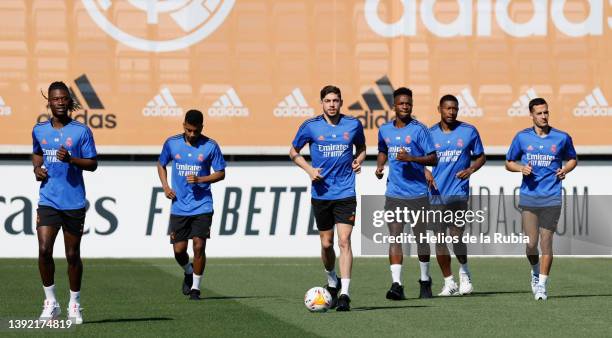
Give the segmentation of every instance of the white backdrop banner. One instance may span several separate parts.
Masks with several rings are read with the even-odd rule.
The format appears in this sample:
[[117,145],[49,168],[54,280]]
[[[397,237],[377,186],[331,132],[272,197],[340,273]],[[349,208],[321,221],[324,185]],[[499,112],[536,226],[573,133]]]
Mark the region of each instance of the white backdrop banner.
[[[295,257],[318,256],[320,251],[318,236],[310,208],[310,185],[307,175],[290,163],[264,163],[242,164],[230,162],[226,171],[226,179],[213,185],[214,211],[213,226],[206,252],[210,257]],[[84,174],[89,205],[81,249],[83,257],[173,257],[168,235],[170,203],[163,194],[154,163],[144,165],[131,163],[127,165],[102,163],[97,172]],[[37,244],[35,224],[38,195],[38,186],[29,163],[0,164],[0,175],[3,179],[0,192],[0,257],[37,257]],[[612,183],[607,178],[612,169],[610,163],[582,164],[566,178],[564,185],[568,193],[600,195],[612,195]],[[471,178],[473,192],[488,189],[490,194],[511,194],[520,183],[520,174],[506,172],[501,162],[489,163]],[[384,194],[386,178],[378,181],[374,175],[374,166],[371,162],[358,177],[357,188],[359,194],[369,195]],[[358,216],[353,237],[353,249],[356,256],[361,252],[359,237],[360,227]],[[61,234],[56,241],[55,256],[60,257],[64,255],[63,240]]]

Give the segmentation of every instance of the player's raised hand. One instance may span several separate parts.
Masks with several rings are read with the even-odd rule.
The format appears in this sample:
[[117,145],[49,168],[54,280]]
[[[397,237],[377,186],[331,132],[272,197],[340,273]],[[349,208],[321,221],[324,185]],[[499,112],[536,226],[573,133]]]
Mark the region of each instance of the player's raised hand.
[[566,176],[566,174],[565,170],[562,169],[564,168],[560,168],[556,170],[556,177],[560,179],[558,180],[564,180]]
[[176,198],[176,194],[175,191],[168,186],[164,186],[166,187],[163,187],[166,198],[173,200]]
[[198,181],[198,177],[195,175],[189,175],[186,177],[187,183],[192,184],[199,183]]
[[352,163],[352,168],[355,173],[359,174],[361,171],[361,165],[357,159],[355,159]]
[[408,162],[411,160],[411,156],[407,153],[405,148],[402,147],[398,152],[396,158],[398,160],[404,162]]
[[322,168],[311,168],[313,169],[309,171],[309,175],[311,179],[312,182],[317,182],[323,180],[323,176],[321,174]]
[[71,156],[70,155],[68,151],[62,146],[64,145],[60,145],[60,147],[57,152],[56,155],[57,159],[60,161],[64,162],[68,162],[69,161]]
[[375,172],[375,174],[378,179],[382,179],[384,175],[384,166],[380,166],[379,168],[378,166]]
[[532,172],[532,167],[529,162],[528,164],[522,167],[521,171],[524,176],[527,176],[531,174]]
[[438,190],[438,188],[436,184],[433,176],[431,172],[426,168],[424,171],[427,184],[428,184],[429,188],[433,188],[436,190]]
[[475,171],[471,168],[466,168],[466,169],[459,171],[456,175],[457,178],[462,179],[468,179],[474,172]]
[[40,167],[38,167],[38,166],[34,168],[34,173],[37,181],[41,181],[45,180],[48,176],[48,172],[46,168]]

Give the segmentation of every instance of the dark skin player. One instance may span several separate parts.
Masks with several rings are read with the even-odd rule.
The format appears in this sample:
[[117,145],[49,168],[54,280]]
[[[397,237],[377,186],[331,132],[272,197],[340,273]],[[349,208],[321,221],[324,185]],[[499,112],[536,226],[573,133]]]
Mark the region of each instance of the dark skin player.
[[[53,226],[41,226],[37,228],[37,234],[39,246],[39,257],[38,262],[41,278],[44,286],[49,286],[54,284],[54,280],[55,264],[52,256],[54,243],[60,228]],[[76,235],[64,230],[63,232],[66,258],[68,263],[68,272],[70,289],[74,291],[79,291],[81,287],[81,283],[83,268],[80,253],[80,248],[81,236]],[[54,129],[61,129],[73,120],[68,114],[74,108],[74,103],[68,91],[63,89],[51,89],[48,94],[48,105],[52,114],[51,122]],[[97,158],[88,159],[72,157],[66,149],[61,146],[56,155],[58,160],[78,167],[83,170],[90,171],[95,171],[97,167]],[[42,167],[44,163],[42,153],[32,154],[32,161],[34,168],[34,173],[37,181],[43,181],[49,179],[47,169]]]

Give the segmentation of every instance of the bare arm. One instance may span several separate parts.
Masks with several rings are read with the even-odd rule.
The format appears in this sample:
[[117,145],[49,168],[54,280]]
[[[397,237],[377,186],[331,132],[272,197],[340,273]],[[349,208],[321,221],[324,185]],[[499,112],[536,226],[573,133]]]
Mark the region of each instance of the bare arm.
[[428,166],[433,166],[437,165],[437,161],[438,161],[436,152],[433,152],[427,155],[423,156],[414,156],[408,155],[405,149],[401,148],[397,155],[397,160],[404,162],[413,162]]
[[63,162],[71,164],[76,166],[80,169],[93,172],[97,169],[98,163],[96,158],[80,158],[72,157],[68,151],[62,145],[59,149],[56,154],[57,159]]
[[299,152],[302,149],[296,149],[295,147],[291,146],[290,150],[289,155],[292,161],[306,172],[309,176],[313,182],[318,181],[324,179],[320,174],[322,168],[313,168],[305,159]]
[[96,158],[87,159],[81,158],[77,158],[71,157],[69,163],[74,165],[80,168],[80,169],[93,172],[97,169],[98,163]]
[[191,175],[187,177],[187,182],[190,183],[214,183],[223,180],[225,177],[225,170],[220,170],[206,176],[199,176]]
[[527,176],[531,174],[532,168],[529,164],[525,165],[522,165],[514,161],[511,161],[507,160],[505,165],[507,170],[513,172],[520,172],[524,175]]
[[471,166],[463,170],[462,170],[456,174],[456,177],[460,179],[466,179],[470,177],[473,173],[477,171],[485,164],[486,160],[485,154],[483,152],[481,155],[476,158],[473,162]]
[[384,175],[384,168],[386,163],[388,159],[388,155],[387,154],[383,152],[379,152],[377,156],[377,168],[375,172],[375,174],[378,179],[382,179]]
[[158,175],[162,184],[162,187],[164,191],[165,195],[168,199],[174,199],[176,198],[176,194],[174,190],[170,188],[167,178],[167,171],[166,166],[162,166],[158,161],[157,166]]
[[564,179],[567,173],[571,172],[577,165],[577,159],[571,159],[566,162],[566,165],[561,168],[557,170],[556,175],[560,180]]
[[359,173],[361,172],[361,165],[365,159],[366,157],[366,147],[365,143],[360,145],[356,145],[356,155],[354,160],[352,164],[352,168],[354,172]]
[[62,145],[59,149],[56,154],[57,159],[63,162],[68,163],[74,165],[83,170],[90,171],[96,171],[98,164],[96,158],[80,158],[72,157],[68,151]]
[[42,167],[44,163],[44,161],[42,153],[40,154],[36,153],[32,154],[32,163],[34,168],[33,170],[37,181],[42,181],[46,179],[47,177],[47,169],[43,168]]
[[424,167],[424,172],[426,180],[427,183],[430,188],[438,189],[433,176],[432,172],[426,167],[425,169]]

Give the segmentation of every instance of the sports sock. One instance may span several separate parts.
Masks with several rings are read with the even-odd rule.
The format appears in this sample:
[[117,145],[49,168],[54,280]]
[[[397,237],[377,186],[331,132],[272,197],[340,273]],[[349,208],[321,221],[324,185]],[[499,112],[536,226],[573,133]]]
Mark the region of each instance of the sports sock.
[[70,290],[70,299],[69,304],[78,303],[80,303],[80,291],[74,291]]
[[538,285],[546,287],[546,286],[548,275],[546,275],[540,274],[539,277],[539,281]]
[[182,267],[184,270],[185,274],[192,274],[193,272],[193,268],[191,263],[187,263],[187,264],[182,266]]
[[402,264],[391,264],[390,267],[392,279],[393,284],[394,283],[399,283],[399,285],[402,285],[401,279],[402,269]]
[[193,281],[191,289],[199,290],[200,288],[200,280],[202,276],[203,275],[198,275],[194,273],[193,274]]
[[532,270],[532,275],[537,276],[539,276],[540,268],[540,264],[538,263],[536,264],[531,266]]
[[344,294],[348,296],[349,294],[350,278],[342,278],[341,281],[341,290],[340,295]]
[[428,281],[431,279],[429,273],[429,262],[419,262],[420,268],[420,280],[423,281]]
[[333,288],[337,287],[337,276],[335,270],[327,271],[326,269],[327,278],[328,282],[328,286]]
[[452,274],[449,276],[444,278],[444,281],[445,285],[450,285],[454,283],[454,276]]
[[54,284],[47,287],[43,286],[44,291],[46,299],[46,300],[55,301],[56,301],[55,290],[55,286]]
[[459,270],[460,274],[463,274],[470,275],[469,269],[468,267],[468,263],[464,263],[466,264],[460,264],[460,268]]

